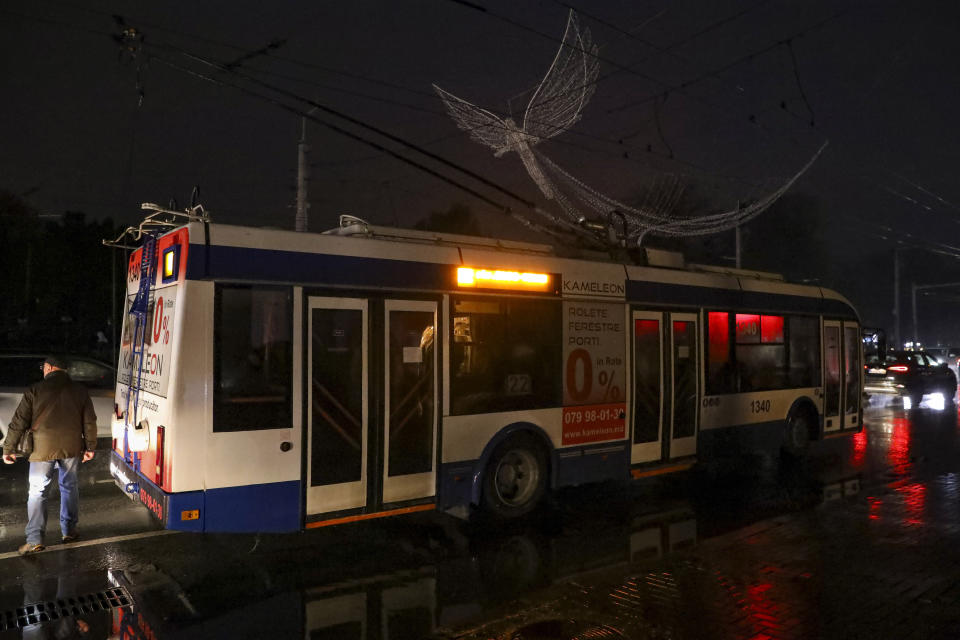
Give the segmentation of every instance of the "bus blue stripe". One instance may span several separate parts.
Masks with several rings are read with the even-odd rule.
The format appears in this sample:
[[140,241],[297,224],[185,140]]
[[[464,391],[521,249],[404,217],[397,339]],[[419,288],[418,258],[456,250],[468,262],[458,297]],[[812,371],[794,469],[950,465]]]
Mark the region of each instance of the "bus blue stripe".
[[[368,257],[344,256],[214,245],[191,244],[186,275],[187,279],[214,279],[281,282],[341,286],[438,290],[455,289],[453,265]],[[843,300],[775,293],[757,292],[669,283],[629,280],[625,284],[626,301],[631,302],[673,306],[710,307],[721,309],[763,309],[770,312],[824,314],[853,319],[858,318],[854,309]]]
[[274,250],[221,246],[209,246],[191,244],[186,276],[189,279],[211,279],[244,280],[381,288],[386,287],[415,289],[446,290],[453,288],[454,269],[449,265],[365,257],[343,256]]

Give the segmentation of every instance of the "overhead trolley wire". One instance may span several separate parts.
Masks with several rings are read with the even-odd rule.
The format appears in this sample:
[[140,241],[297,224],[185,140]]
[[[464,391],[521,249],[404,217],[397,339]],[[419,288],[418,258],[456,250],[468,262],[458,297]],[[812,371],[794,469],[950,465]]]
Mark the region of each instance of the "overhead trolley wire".
[[496,190],[532,208],[534,203],[474,172],[428,150],[419,145],[317,101],[265,82],[235,69],[229,69],[220,63],[169,45],[152,45],[167,49],[207,66],[239,77],[260,87],[305,104],[386,138],[424,155],[448,167],[465,174],[487,186]]
[[[791,34],[761,49],[746,54],[712,70],[703,73],[680,84],[679,87],[686,88],[727,71],[740,64],[786,45],[794,40],[805,36],[812,32],[841,17],[847,13],[850,9],[843,9],[828,17]],[[656,93],[607,110],[608,114],[624,110],[650,101],[661,93]]]
[[[667,90],[676,92],[694,101],[716,109],[729,110],[724,106],[712,103],[688,93],[684,90],[688,84],[675,85],[642,72],[631,66],[624,65],[607,57],[594,53],[584,51],[584,53],[600,61],[614,67],[617,71],[626,72],[667,88]],[[567,47],[573,47],[562,39],[529,26],[476,4],[459,0],[445,0],[453,3],[462,5],[522,30]],[[595,79],[589,83],[578,86],[565,93],[570,93],[581,90],[597,83],[613,74],[612,73]],[[544,101],[544,104],[559,97],[565,94],[560,94]],[[659,92],[655,95],[660,95],[664,92]],[[612,113],[609,109],[606,113]]]
[[[282,109],[308,119],[328,129],[390,156],[404,163],[414,167],[488,204],[499,211],[512,217],[527,227],[557,237],[561,236],[557,231],[536,223],[520,215],[510,207],[495,200],[458,181],[376,142],[365,138],[327,121],[303,108],[295,107],[237,84],[207,75],[188,68],[154,54],[151,59],[177,70],[205,81],[233,88],[247,95],[269,103]],[[468,175],[524,204],[532,211],[547,216],[557,224],[586,238],[592,238],[581,229],[541,209],[534,203],[473,172],[432,153],[424,152],[427,156]],[[383,135],[404,145],[419,151],[418,146],[384,132]],[[318,103],[293,95],[294,99],[316,106]],[[372,127],[356,119],[356,125],[366,128]],[[325,109],[321,104],[318,108]]]
[[[658,157],[703,173],[735,182],[754,184],[754,180],[745,177],[720,173],[697,164],[654,149],[623,144],[623,139],[632,135],[615,140],[595,134],[570,130],[568,134],[619,147],[616,151],[588,147],[565,140],[552,140],[556,143],[572,147],[582,151],[607,155],[637,162],[639,157],[629,155],[634,152]],[[255,55],[245,54],[238,58],[246,62],[254,58],[265,57],[354,79],[438,100],[436,94],[415,89],[377,79],[275,54],[279,46],[279,39],[273,39],[270,44],[255,51]],[[391,99],[351,91],[284,74],[276,71],[260,69],[245,64],[244,68],[253,73],[262,74],[306,84],[368,100],[376,101],[430,114],[445,115],[441,112]],[[248,52],[245,48],[192,33],[138,20],[138,24],[169,33],[194,39],[201,42],[242,52]],[[48,3],[80,10],[97,15],[107,16],[116,19],[120,16],[111,12],[94,9],[56,0],[43,0]],[[425,142],[422,146],[430,146],[449,139],[461,137],[460,131]],[[16,14],[23,17],[40,21],[47,19],[22,14]],[[47,20],[52,23],[68,27],[76,27],[71,24]],[[89,30],[89,32],[98,35],[110,35],[105,33]],[[503,113],[493,109],[493,113]]]
[[[324,127],[414,167],[490,205],[495,209],[512,217],[529,228],[557,237],[562,235],[559,231],[536,223],[516,213],[512,208],[497,201],[454,179],[382,145],[321,119],[315,115],[239,85],[203,74],[151,53],[148,57],[171,68],[212,83],[230,87],[317,123]],[[583,238],[596,242],[595,238],[579,228],[543,210],[534,203],[482,176],[425,149],[420,146],[314,101],[255,79],[234,69],[228,69],[223,65],[168,45],[149,43],[147,47],[171,50],[226,73],[238,76],[267,89],[340,117],[359,127],[365,128],[418,152],[448,167],[461,172],[525,205],[532,211],[547,217],[559,225]],[[20,17],[115,39],[115,34],[80,27],[71,23],[0,9],[0,13],[6,13]]]
[[[844,9],[821,21],[779,40],[775,43],[758,51],[746,55],[728,64],[677,85],[658,79],[633,68],[654,56],[650,56],[629,65],[624,65],[605,57],[587,53],[600,61],[615,66],[615,71],[598,77],[589,83],[571,88],[570,92],[578,91],[607,79],[620,72],[627,72],[666,87],[666,91],[659,91],[644,98],[606,110],[608,114],[646,103],[668,92],[676,92],[690,99],[716,109],[731,112],[732,108],[710,102],[686,92],[685,89],[706,79],[717,75],[745,61],[779,47],[791,40],[802,36],[845,14],[850,9]],[[453,3],[462,5],[520,29],[565,46],[571,46],[558,38],[495,12],[474,3],[461,0],[445,0]],[[666,50],[682,44],[713,29],[713,26],[709,26],[675,45],[669,45]],[[717,24],[725,23],[769,1],[764,0]],[[766,130],[765,126],[751,118],[752,123]],[[550,99],[558,99],[561,94]]]

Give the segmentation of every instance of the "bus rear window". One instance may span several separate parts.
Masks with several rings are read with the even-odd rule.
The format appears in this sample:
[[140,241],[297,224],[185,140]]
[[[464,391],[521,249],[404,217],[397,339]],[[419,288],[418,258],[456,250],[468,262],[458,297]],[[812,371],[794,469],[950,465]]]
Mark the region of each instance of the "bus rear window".
[[452,415],[458,415],[559,406],[561,402],[561,306],[559,301],[492,298],[455,298],[452,302],[452,310],[450,411]]
[[291,427],[292,351],[292,297],[290,288],[274,287],[217,286],[215,308],[214,395],[213,432],[242,431]]

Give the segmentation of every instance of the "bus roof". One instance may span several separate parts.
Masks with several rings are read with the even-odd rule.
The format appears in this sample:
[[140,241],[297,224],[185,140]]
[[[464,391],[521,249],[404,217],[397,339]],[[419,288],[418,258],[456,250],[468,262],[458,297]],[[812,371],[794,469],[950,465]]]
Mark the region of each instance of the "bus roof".
[[[566,297],[642,300],[665,305],[676,299],[684,306],[704,305],[731,308],[742,306],[769,306],[760,302],[773,296],[782,298],[784,311],[792,307],[788,298],[814,298],[822,301],[821,307],[842,311],[844,316],[857,317],[851,302],[835,291],[813,285],[788,283],[780,274],[717,266],[684,263],[680,255],[653,249],[646,266],[617,262],[607,254],[590,251],[567,257],[550,245],[370,225],[354,217],[337,229],[320,233],[197,222],[188,223],[193,278],[308,283],[319,281],[307,273],[323,273],[324,278],[342,275],[328,262],[321,265],[318,257],[345,258],[343,271],[354,270],[358,275],[351,280],[331,282],[333,286],[374,286],[428,290],[440,289],[423,274],[440,266],[514,269],[562,274],[562,290],[556,292]],[[237,253],[248,250],[279,264],[272,273],[246,275],[246,269],[262,266],[270,260],[237,259]],[[216,247],[224,249],[219,259],[198,258]],[[800,304],[796,310],[811,311],[810,304]]]

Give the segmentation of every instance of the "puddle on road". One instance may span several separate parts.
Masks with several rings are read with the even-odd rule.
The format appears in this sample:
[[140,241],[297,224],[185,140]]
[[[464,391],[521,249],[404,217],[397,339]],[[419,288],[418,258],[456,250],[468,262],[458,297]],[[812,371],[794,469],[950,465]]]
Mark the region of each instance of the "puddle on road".
[[[759,625],[780,615],[767,596],[761,574],[748,588],[696,561],[696,550],[704,540],[773,518],[841,500],[860,499],[868,519],[884,508],[872,489],[879,480],[903,503],[903,519],[922,527],[929,499],[923,484],[909,478],[927,466],[934,470],[957,451],[958,430],[955,415],[893,408],[871,417],[863,434],[826,445],[825,451],[796,466],[773,464],[761,458],[720,476],[697,474],[624,489],[607,487],[576,490],[562,496],[557,506],[524,525],[502,527],[469,526],[425,517],[361,524],[329,531],[258,539],[248,536],[191,538],[196,548],[167,539],[151,565],[127,567],[88,577],[75,591],[124,586],[134,602],[90,620],[86,638],[268,637],[272,640],[309,637],[313,640],[415,640],[467,637],[487,621],[505,621],[486,636],[506,640],[640,638],[672,629],[684,636],[684,594],[693,585],[721,601],[741,604],[748,623]],[[942,476],[940,490],[960,494],[958,474]],[[22,606],[26,597],[0,587],[0,600]],[[791,578],[800,590],[809,576],[799,569]]]
[[[484,620],[507,618],[530,598],[545,598],[548,607],[515,622],[501,637],[505,640],[642,638],[640,620],[653,614],[644,603],[679,599],[678,587],[670,588],[670,576],[651,573],[643,583],[624,584],[608,593],[594,594],[597,615],[568,616],[580,603],[558,602],[550,609],[550,590],[654,566],[673,555],[694,551],[707,530],[702,519],[716,517],[711,511],[676,497],[689,487],[668,485],[638,490],[582,489],[529,524],[505,527],[470,526],[428,519],[384,522],[312,535],[264,537],[255,545],[245,545],[246,536],[206,537],[184,568],[170,569],[161,557],[148,564],[88,576],[68,594],[60,584],[48,598],[74,597],[99,579],[104,588],[124,588],[133,603],[82,621],[90,627],[80,638],[268,637],[274,640],[309,637],[313,640],[418,640],[455,637],[450,630],[465,629]],[[797,506],[797,499],[764,498],[766,485],[734,486],[730,490],[767,506],[752,515],[767,515],[770,504]],[[822,499],[842,497],[858,486],[855,477],[826,486],[804,480],[800,485]],[[612,624],[617,615],[626,615],[633,626]],[[729,497],[709,491],[704,494],[724,501]],[[190,556],[186,544],[177,553]]]

